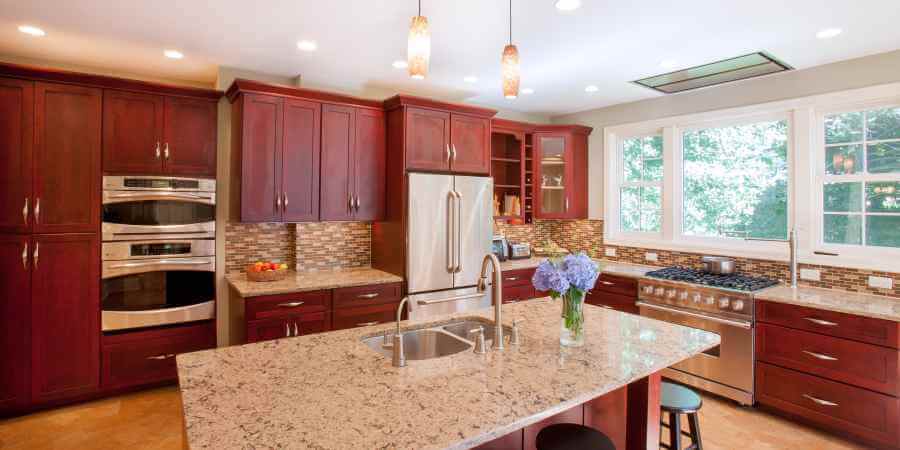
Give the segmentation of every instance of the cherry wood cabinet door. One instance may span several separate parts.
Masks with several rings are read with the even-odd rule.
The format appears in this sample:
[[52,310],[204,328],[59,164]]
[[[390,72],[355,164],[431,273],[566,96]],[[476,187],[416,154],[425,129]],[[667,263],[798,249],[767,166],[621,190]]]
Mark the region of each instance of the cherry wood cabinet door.
[[284,125],[282,167],[283,216],[284,222],[295,222],[316,221],[319,217],[320,143],[321,104],[312,102],[288,99],[284,105]]
[[384,113],[378,110],[364,109],[357,109],[355,148],[355,189],[359,206],[355,210],[355,219],[363,221],[378,221],[384,219],[385,207],[386,145],[386,126]]
[[208,100],[174,97],[165,97],[165,107],[163,156],[165,172],[173,175],[199,177],[216,177],[217,125],[217,102]]
[[285,338],[292,336],[293,330],[292,325],[293,317],[284,318],[260,320],[248,322],[247,327],[247,342],[252,343],[278,339]]
[[165,110],[164,96],[113,90],[104,90],[103,95],[103,169],[105,173],[116,174],[161,174],[163,170],[163,157],[162,153]]
[[572,208],[569,192],[572,188],[572,162],[571,139],[565,134],[535,133],[534,138],[535,144],[533,165],[535,190],[535,217],[547,219],[562,219],[571,217]]
[[0,232],[27,232],[30,227],[32,195],[32,155],[34,120],[34,86],[33,82],[14,79],[0,78],[0,181]]
[[450,158],[451,114],[446,112],[415,108],[408,108],[406,112],[406,169],[421,170],[450,171]]
[[490,170],[490,119],[479,118],[456,114],[452,114],[451,119],[451,145],[452,153],[450,169],[455,172],[478,174],[489,174]]
[[35,104],[34,181],[33,230],[37,233],[99,232],[101,195],[101,122],[102,90],[61,84],[35,83]]
[[324,332],[331,330],[331,312],[320,312],[318,313],[303,314],[294,319],[294,322],[297,326],[300,335],[306,335]]
[[100,267],[99,241],[96,234],[66,234],[62,235],[35,235],[32,253],[31,305],[32,371],[32,400],[37,403],[69,398],[92,392],[98,388],[100,371],[100,301],[99,297]]
[[353,216],[355,200],[355,190],[354,175],[356,163],[353,158],[353,152],[356,136],[356,108],[344,106],[323,104],[321,168],[324,175],[321,182],[321,221],[340,221],[353,220]]
[[280,200],[276,201],[280,196],[282,139],[283,99],[273,96],[246,94],[242,100],[241,155],[241,221],[246,222],[276,222],[281,220]]
[[31,250],[30,236],[0,235],[0,312],[0,355],[4,355],[0,361],[0,414],[6,413],[26,405],[30,397],[28,387],[30,376],[30,347],[31,285],[31,267],[29,255]]

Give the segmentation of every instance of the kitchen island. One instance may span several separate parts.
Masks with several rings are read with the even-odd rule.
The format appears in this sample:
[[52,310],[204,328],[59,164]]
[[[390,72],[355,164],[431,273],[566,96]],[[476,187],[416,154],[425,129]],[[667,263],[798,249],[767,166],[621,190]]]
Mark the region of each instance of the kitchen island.
[[[503,306],[505,324],[521,319],[521,344],[480,356],[469,350],[442,358],[408,362],[407,367],[393,368],[390,361],[363,344],[360,339],[384,333],[391,325],[351,329],[181,355],[177,359],[184,412],[186,443],[190,448],[461,449],[479,446],[628,386],[627,449],[657,448],[659,432],[659,370],[719,345],[719,335],[587,305],[585,347],[559,348],[559,304],[547,298]],[[489,309],[420,321],[402,322],[404,331],[469,316],[493,317]]]

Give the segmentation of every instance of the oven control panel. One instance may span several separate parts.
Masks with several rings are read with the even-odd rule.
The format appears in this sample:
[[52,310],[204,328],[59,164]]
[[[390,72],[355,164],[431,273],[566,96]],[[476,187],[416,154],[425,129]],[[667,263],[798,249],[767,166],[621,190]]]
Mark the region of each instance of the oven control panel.
[[696,310],[710,314],[746,319],[750,319],[753,314],[752,294],[702,286],[694,284],[664,280],[653,280],[641,279],[639,283],[639,297],[643,302],[672,306],[684,309]]

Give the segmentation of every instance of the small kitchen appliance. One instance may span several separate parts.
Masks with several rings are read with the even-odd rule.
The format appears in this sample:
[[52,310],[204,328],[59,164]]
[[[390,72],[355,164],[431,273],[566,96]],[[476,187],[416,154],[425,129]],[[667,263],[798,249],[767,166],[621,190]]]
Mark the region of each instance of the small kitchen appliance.
[[519,259],[526,259],[531,257],[531,247],[529,243],[509,243],[509,258],[514,260]]
[[493,238],[491,251],[501,262],[507,260],[509,256],[509,246],[507,241],[505,237],[501,236],[494,236]]

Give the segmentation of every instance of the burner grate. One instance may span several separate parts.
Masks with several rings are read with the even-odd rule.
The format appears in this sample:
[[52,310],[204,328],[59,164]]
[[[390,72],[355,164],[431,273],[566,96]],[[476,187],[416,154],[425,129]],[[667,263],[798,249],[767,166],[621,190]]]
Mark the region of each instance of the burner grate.
[[731,289],[750,292],[760,290],[778,284],[777,280],[733,274],[724,275],[707,273],[699,270],[682,267],[670,267],[646,273],[650,277],[675,281],[692,283],[715,287]]

